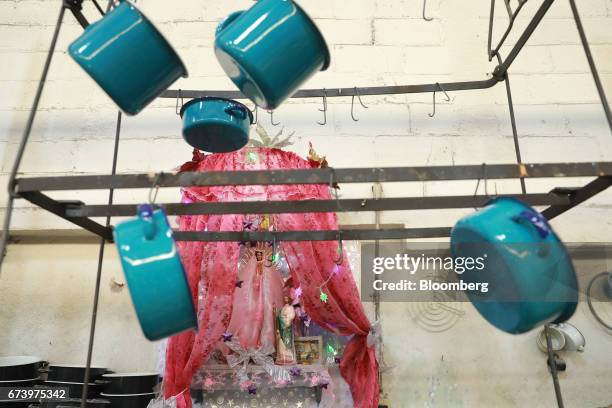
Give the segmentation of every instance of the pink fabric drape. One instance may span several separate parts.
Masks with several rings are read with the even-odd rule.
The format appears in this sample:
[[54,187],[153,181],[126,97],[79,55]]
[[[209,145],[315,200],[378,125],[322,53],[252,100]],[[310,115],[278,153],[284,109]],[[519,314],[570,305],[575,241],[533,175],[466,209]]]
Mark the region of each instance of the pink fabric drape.
[[[340,369],[343,377],[350,386],[355,407],[362,408],[377,407],[379,394],[378,374],[374,348],[366,345],[370,324],[365,314],[347,259],[337,268],[334,262],[337,257],[337,242],[283,242],[282,247],[294,281],[303,289],[302,302],[307,313],[316,323],[329,330],[342,335],[354,335],[345,350]],[[232,312],[233,298],[236,280],[239,246],[235,243],[181,242],[179,248],[198,313],[199,328],[197,332],[188,332],[172,337],[168,344],[163,394],[168,398],[176,395],[179,408],[192,407],[188,389],[193,375],[208,358],[228,326]],[[182,171],[219,171],[277,169],[303,169],[313,167],[308,161],[292,153],[276,149],[249,148],[231,153],[205,156],[196,152],[193,160],[182,167]],[[330,199],[328,185],[278,185],[274,186],[228,186],[188,188],[184,190],[183,199],[188,202],[213,202],[259,200],[305,200]],[[300,230],[337,230],[336,214],[274,214],[273,223],[277,231]],[[199,215],[179,217],[180,230],[188,231],[242,231],[243,215]],[[337,272],[322,289],[329,296],[326,304],[320,300],[320,287],[335,270]],[[199,297],[201,284],[203,296]]]

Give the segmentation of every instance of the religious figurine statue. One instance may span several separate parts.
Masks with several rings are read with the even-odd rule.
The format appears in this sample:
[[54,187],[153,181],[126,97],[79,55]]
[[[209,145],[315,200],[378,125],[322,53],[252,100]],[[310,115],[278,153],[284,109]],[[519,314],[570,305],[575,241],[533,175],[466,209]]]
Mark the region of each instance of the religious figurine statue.
[[296,364],[294,344],[293,327],[293,322],[296,316],[294,308],[291,304],[288,297],[286,295],[284,299],[285,305],[275,314],[276,318],[276,364],[281,365],[291,365]]

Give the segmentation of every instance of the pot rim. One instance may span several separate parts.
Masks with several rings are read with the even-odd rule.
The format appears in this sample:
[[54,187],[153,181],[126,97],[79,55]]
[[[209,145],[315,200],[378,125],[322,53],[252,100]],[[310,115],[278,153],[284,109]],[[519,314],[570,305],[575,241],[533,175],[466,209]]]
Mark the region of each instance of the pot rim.
[[[18,356],[0,356],[0,368],[5,367],[13,367],[32,364],[40,363],[44,361],[44,360],[38,357],[34,356],[29,356],[22,355]],[[17,361],[11,362],[11,360],[16,360],[19,359],[23,359],[23,361]],[[5,362],[2,361],[5,360]]]
[[[66,364],[61,364],[49,363],[49,367],[69,368],[75,368],[77,369],[86,368],[86,365]],[[90,369],[106,369],[106,367],[98,366],[90,366]]]
[[123,397],[130,396],[138,396],[151,395],[155,395],[154,391],[150,393],[146,393],[132,394],[114,394],[100,393],[100,396]]
[[112,373],[104,374],[101,376],[106,378],[127,377],[147,377],[152,376],[159,377],[159,373],[149,372],[148,373],[144,372],[142,373]]
[[326,71],[329,67],[331,63],[331,54],[328,46],[326,40],[321,31],[315,22],[305,10],[294,0],[293,3],[307,18],[314,29],[314,30],[322,42],[324,47],[325,58],[324,63],[320,71]]
[[[80,385],[84,385],[84,383],[80,382],[72,382],[64,381],[50,380],[46,380],[45,383],[63,384]],[[88,385],[89,387],[93,386],[97,386],[99,384],[89,382]]]
[[233,103],[244,107],[248,114],[250,120],[250,124],[253,124],[254,119],[252,111],[244,104],[235,100],[221,97],[209,96],[194,98],[183,104],[181,108],[179,113],[182,118],[185,111],[189,106],[199,102],[210,100],[211,101],[215,100],[218,101],[223,101]]
[[145,13],[141,10],[135,6],[135,4],[128,0],[125,0],[125,3],[129,4],[138,14],[152,26],[172,52],[176,56],[182,67],[183,73],[182,77],[187,79],[188,75],[188,71],[185,64],[179,54],[166,37],[153,22],[152,20],[147,17]]
[[0,384],[7,383],[15,383],[24,382],[35,381],[40,380],[40,377],[36,377],[36,378],[29,379],[13,380],[2,380],[1,379]]

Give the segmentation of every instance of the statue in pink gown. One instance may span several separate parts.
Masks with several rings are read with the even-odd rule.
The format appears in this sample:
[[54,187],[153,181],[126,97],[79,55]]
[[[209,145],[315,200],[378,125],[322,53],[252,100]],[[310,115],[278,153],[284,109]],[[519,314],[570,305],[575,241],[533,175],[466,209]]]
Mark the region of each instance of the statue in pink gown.
[[283,290],[284,282],[273,257],[273,247],[266,243],[257,243],[253,246],[244,248],[241,261],[238,267],[238,282],[234,295],[232,316],[227,331],[233,334],[239,341],[242,347],[246,349],[268,349],[274,352],[275,340],[275,324],[274,307],[283,304]]

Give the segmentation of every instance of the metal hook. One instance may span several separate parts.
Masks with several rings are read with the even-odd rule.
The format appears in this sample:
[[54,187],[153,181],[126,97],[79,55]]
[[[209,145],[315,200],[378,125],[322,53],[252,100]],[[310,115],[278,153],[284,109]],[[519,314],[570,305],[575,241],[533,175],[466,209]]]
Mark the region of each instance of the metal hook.
[[324,118],[323,122],[319,122],[317,121],[318,124],[323,126],[326,125],[327,121],[327,93],[325,88],[323,91],[324,92],[323,99],[323,109],[317,109],[321,112],[323,112]]
[[336,265],[342,265],[343,263],[344,254],[343,249],[343,243],[341,233],[341,231],[338,231],[337,237],[338,241],[338,250],[337,248],[338,258],[333,260]]
[[[434,91],[433,94],[433,112],[430,114],[427,115],[430,117],[434,117],[436,112],[436,91]],[[451,100],[449,96],[442,86],[438,83],[436,83],[436,84],[440,91],[442,91],[444,94],[447,102],[451,102],[449,101]]]
[[275,123],[274,120],[274,112],[273,110],[269,110],[268,112],[270,115],[270,120],[272,125],[275,126],[277,126],[281,123],[279,122]]
[[161,173],[157,173],[155,177],[152,185],[149,191],[148,196],[148,202],[152,207],[155,203],[159,189],[158,183],[163,174],[163,172],[159,172]]
[[357,96],[359,102],[363,108],[368,109],[369,107],[364,104],[358,91],[357,87],[354,88],[355,93],[352,97],[351,106],[351,115],[352,119],[356,122],[360,120],[354,116],[354,106],[355,96]]
[[[178,115],[180,115],[180,110],[182,109],[183,105],[183,100],[181,88],[180,90],[179,88],[176,101],[175,112]],[[181,102],[181,106],[179,109],[179,98]]]
[[254,113],[254,120],[252,124],[254,125],[258,123],[258,107],[259,106],[255,105],[254,112],[252,110],[252,113]]
[[480,183],[481,179],[484,179],[485,196],[488,198],[489,197],[488,188],[488,177],[486,163],[482,163],[483,171],[483,176],[482,178],[478,178],[475,191],[474,193],[474,197],[476,197],[478,193]]
[[434,18],[430,18],[426,17],[426,4],[427,0],[423,0],[423,5],[422,18],[426,21],[432,21],[433,19]]
[[277,244],[276,243],[276,236],[275,232],[273,236],[272,249],[272,255],[266,260],[270,263],[269,264],[265,264],[266,267],[270,267],[276,264],[277,260],[275,260]]

